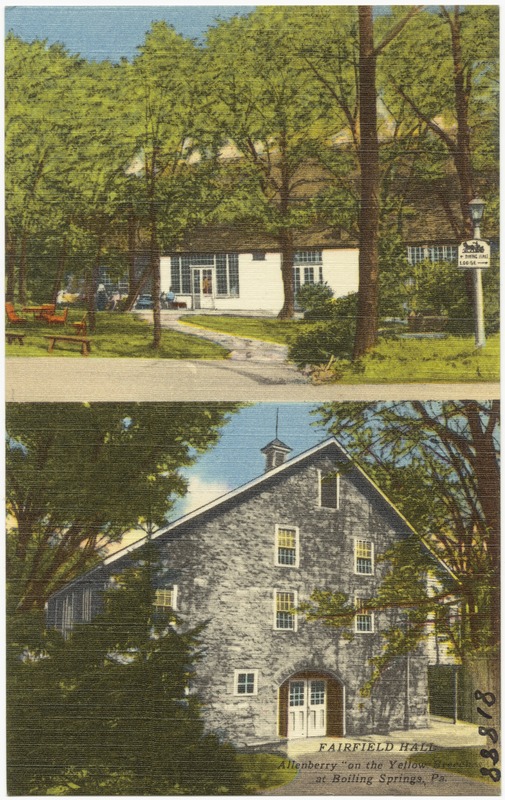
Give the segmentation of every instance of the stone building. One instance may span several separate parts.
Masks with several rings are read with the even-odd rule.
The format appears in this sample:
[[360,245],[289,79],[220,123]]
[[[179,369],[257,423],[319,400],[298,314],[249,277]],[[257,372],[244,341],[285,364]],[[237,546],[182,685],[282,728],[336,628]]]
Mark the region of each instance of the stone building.
[[[379,559],[395,542],[417,534],[374,483],[353,462],[333,437],[296,457],[287,459],[290,449],[276,438],[265,447],[266,472],[256,479],[172,523],[150,538],[157,545],[162,566],[156,588],[156,605],[175,609],[182,627],[206,623],[202,636],[204,655],[190,689],[197,692],[203,703],[203,711],[208,728],[238,745],[258,745],[298,737],[359,735],[427,725],[427,656],[422,650],[397,658],[375,686],[369,698],[359,692],[372,673],[369,659],[382,651],[381,632],[392,624],[406,624],[401,612],[374,613],[362,607],[365,600],[373,596],[389,565]],[[99,608],[103,589],[142,552],[143,540],[108,557],[102,564],[53,595],[47,604],[47,624],[67,632],[78,622],[89,621]],[[352,632],[305,620],[295,608],[308,599],[315,588],[339,591],[354,599],[357,608]]]

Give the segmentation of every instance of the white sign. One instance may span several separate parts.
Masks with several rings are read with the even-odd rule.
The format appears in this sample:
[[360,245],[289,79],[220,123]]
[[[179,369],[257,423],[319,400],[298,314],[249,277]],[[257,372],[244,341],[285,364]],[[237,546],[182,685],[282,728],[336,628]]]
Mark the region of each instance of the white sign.
[[463,269],[482,269],[489,268],[490,264],[490,245],[486,241],[478,239],[473,239],[461,243],[458,248],[458,268]]

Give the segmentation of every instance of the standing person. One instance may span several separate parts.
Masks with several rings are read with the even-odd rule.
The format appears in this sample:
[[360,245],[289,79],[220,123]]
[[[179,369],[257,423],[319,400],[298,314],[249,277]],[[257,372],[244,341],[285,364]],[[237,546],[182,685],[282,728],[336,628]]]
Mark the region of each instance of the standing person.
[[162,309],[168,309],[167,296],[166,294],[163,290],[160,295],[160,305]]
[[174,306],[175,298],[175,294],[173,291],[172,287],[170,287],[169,291],[166,296],[167,303],[167,307],[169,308],[173,308]]
[[100,283],[97,288],[96,307],[98,311],[102,311],[106,309],[108,301],[108,296],[107,292],[103,283]]

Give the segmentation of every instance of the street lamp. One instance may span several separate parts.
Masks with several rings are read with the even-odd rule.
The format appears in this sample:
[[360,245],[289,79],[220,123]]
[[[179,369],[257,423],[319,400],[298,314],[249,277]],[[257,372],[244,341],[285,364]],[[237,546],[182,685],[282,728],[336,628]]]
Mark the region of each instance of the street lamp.
[[[484,347],[486,342],[484,318],[483,292],[482,287],[482,269],[475,268],[473,271],[474,295],[475,317],[475,341],[476,347]],[[483,217],[485,203],[482,199],[476,198],[469,202],[470,212],[473,224],[473,238],[478,241],[481,237],[480,230],[480,224]]]
[[484,200],[477,198],[469,202],[469,206],[473,224],[473,235],[474,239],[480,239],[480,223],[483,217],[484,212],[484,208],[486,204]]

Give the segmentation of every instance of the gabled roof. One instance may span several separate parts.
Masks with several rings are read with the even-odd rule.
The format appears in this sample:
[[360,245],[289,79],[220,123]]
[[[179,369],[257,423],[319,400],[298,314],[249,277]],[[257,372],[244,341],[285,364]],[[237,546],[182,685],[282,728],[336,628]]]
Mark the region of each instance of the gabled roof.
[[262,484],[267,482],[307,460],[316,454],[329,449],[336,449],[341,457],[353,467],[364,480],[387,505],[400,524],[406,528],[410,533],[419,537],[430,554],[452,575],[449,569],[432,549],[419,535],[410,523],[377,485],[356,462],[334,436],[324,441],[262,474],[256,478],[237,488],[217,498],[174,521],[150,536],[146,536],[105,558],[101,563],[70,583],[53,593],[53,597],[97,570],[114,563],[147,544],[177,532],[189,522],[193,521],[243,495]]

